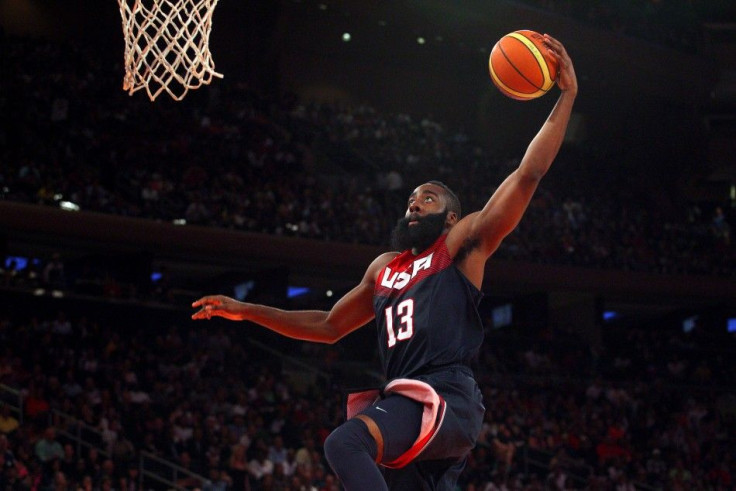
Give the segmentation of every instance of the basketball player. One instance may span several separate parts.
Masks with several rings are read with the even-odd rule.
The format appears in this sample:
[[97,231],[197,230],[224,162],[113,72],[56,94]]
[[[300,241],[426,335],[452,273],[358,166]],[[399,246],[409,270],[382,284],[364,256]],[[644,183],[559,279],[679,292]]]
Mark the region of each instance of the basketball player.
[[348,400],[348,419],[327,438],[324,449],[328,461],[347,491],[453,489],[479,434],[484,412],[481,395],[469,366],[477,354],[483,339],[483,327],[477,311],[486,261],[519,222],[540,181],[549,168],[562,143],[577,92],[577,82],[572,62],[561,42],[545,34],[546,45],[561,66],[557,83],[561,93],[550,115],[531,142],[518,168],[503,181],[482,210],[461,217],[460,203],[454,193],[441,182],[431,181],[417,187],[409,197],[406,213],[395,228],[392,238],[396,251],[380,255],[368,267],[362,281],[335,304],[330,311],[287,311],[267,306],[245,303],[221,295],[207,296],[195,301],[193,319],[208,319],[214,316],[254,322],[287,337],[330,344],[375,319],[378,329],[379,351],[387,382],[380,390],[358,393]]

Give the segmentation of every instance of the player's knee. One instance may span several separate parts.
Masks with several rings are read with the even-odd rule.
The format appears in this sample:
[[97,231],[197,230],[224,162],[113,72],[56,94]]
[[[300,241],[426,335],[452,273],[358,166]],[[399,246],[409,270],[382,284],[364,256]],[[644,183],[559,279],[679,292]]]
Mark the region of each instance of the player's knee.
[[325,457],[333,468],[337,465],[349,455],[357,453],[367,453],[374,459],[376,455],[376,443],[365,425],[355,420],[351,419],[333,431],[327,438],[324,443],[324,447]]

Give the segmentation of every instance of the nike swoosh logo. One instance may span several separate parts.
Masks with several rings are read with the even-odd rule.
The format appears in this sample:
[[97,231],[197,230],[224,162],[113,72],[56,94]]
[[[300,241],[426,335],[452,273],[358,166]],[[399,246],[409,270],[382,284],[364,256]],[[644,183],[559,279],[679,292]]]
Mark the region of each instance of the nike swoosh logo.
[[381,408],[377,406],[376,405],[376,409],[385,413],[387,413],[387,411],[382,408]]

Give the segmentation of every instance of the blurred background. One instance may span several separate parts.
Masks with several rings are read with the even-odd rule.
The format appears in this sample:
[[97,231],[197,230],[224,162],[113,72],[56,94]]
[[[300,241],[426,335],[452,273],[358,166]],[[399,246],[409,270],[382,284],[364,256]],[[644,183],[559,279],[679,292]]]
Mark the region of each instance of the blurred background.
[[[221,0],[214,13],[210,47],[217,71],[224,76],[176,101],[123,92],[123,33],[117,4],[93,0],[0,0],[2,37],[0,93],[0,255],[3,272],[0,318],[0,386],[9,416],[19,422],[8,434],[11,453],[0,483],[35,479],[49,487],[76,487],[89,477],[94,487],[223,487],[234,489],[337,489],[321,451],[321,441],[341,421],[341,390],[381,381],[370,325],[331,347],[292,342],[258,328],[215,320],[203,326],[190,321],[190,303],[205,292],[288,308],[328,308],[360,279],[369,261],[388,248],[389,234],[414,186],[429,179],[442,179],[459,194],[465,213],[480,208],[518,161],[555,102],[557,91],[524,103],[505,98],[490,82],[487,66],[491,48],[507,32],[529,28],[561,39],[575,63],[580,90],[563,147],[522,222],[488,263],[481,311],[488,335],[476,370],[486,393],[488,425],[459,485],[466,489],[730,489],[735,468],[731,447],[736,426],[733,359],[736,328],[736,256],[733,235],[736,211],[736,6],[726,0],[544,1],[401,1]],[[45,431],[50,424],[70,455],[45,458]]]

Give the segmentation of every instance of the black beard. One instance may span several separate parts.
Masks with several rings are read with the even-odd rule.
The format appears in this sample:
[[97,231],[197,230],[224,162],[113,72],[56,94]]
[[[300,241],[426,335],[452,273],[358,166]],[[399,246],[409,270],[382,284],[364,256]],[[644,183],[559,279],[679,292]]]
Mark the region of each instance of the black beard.
[[[403,251],[409,249],[413,249],[420,252],[431,246],[443,232],[445,228],[446,212],[434,214],[430,214],[420,218],[404,217],[398,220],[397,224],[392,232],[391,239],[392,248],[398,251]],[[409,221],[417,220],[416,225],[409,226]]]

